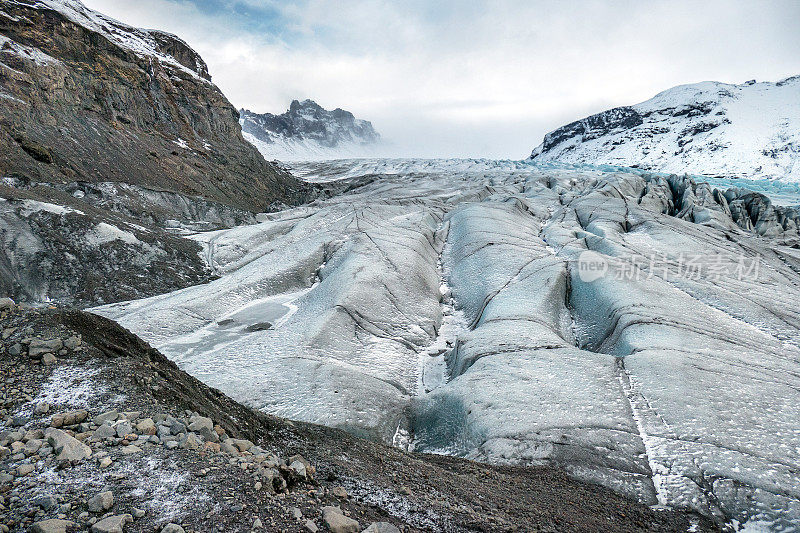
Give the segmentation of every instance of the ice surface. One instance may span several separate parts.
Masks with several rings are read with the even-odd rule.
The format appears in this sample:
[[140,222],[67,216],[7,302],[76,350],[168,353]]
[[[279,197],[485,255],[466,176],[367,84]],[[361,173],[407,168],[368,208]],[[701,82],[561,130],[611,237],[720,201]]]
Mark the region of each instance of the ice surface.
[[[800,520],[800,291],[800,256],[790,231],[766,216],[760,234],[740,228],[712,185],[681,189],[661,175],[615,168],[549,166],[510,161],[462,160],[354,160],[297,164],[294,170],[313,181],[377,178],[343,195],[266,216],[260,224],[195,235],[219,280],[145,300],[109,305],[95,310],[143,336],[190,373],[242,401],[278,415],[346,428],[354,433],[424,451],[455,454],[495,463],[560,465],[575,477],[604,485],[645,502],[694,509],[725,523],[788,529]],[[582,276],[581,253],[592,251],[606,264],[605,275],[591,281]],[[757,272],[735,275],[744,260],[758,265]],[[699,257],[705,271],[688,270],[686,257]]]

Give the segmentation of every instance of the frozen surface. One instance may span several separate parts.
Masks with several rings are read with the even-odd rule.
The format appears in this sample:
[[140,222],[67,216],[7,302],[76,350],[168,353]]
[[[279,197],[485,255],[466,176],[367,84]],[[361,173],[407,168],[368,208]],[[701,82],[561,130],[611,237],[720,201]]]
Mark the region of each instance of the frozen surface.
[[[765,197],[745,191],[726,191],[685,179],[616,168],[574,167],[485,160],[347,160],[297,164],[293,170],[311,181],[354,180],[366,184],[334,198],[263,217],[264,223],[195,235],[219,280],[173,293],[94,309],[144,337],[192,374],[240,400],[273,414],[346,428],[355,433],[421,451],[448,453],[496,463],[559,465],[577,478],[599,483],[647,503],[695,509],[722,522],[790,531],[800,520],[800,280],[797,225],[790,210],[775,208]],[[584,268],[589,250],[603,262],[604,274],[589,280]]]

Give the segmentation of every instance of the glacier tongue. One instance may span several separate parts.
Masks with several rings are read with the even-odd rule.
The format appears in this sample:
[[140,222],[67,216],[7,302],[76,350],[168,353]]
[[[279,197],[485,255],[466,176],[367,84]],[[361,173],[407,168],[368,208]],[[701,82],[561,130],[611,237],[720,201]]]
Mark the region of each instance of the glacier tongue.
[[362,160],[304,163],[295,170],[314,181],[352,180],[355,188],[346,194],[271,215],[260,224],[197,235],[210,265],[221,277],[210,283],[159,296],[94,309],[144,337],[190,373],[235,398],[274,414],[344,428],[358,434],[422,451],[449,453],[495,463],[559,465],[575,477],[604,485],[645,502],[694,509],[722,522],[760,522],[779,530],[800,522],[800,284],[797,225],[790,210],[773,207],[764,197],[743,191],[725,192],[681,178],[587,168],[547,168],[524,163],[474,160]]

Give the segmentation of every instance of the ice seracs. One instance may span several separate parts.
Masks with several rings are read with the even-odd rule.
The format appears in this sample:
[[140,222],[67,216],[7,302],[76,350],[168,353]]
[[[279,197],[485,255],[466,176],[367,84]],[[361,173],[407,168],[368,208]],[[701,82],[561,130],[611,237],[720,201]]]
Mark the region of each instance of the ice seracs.
[[766,178],[800,182],[800,92],[800,75],[774,83],[751,81],[738,85],[715,82],[707,82],[673,87],[640,104],[615,108],[571,123],[549,133],[531,155],[531,159],[541,162],[558,161],[565,163],[607,164],[641,168],[666,172],[731,177]]

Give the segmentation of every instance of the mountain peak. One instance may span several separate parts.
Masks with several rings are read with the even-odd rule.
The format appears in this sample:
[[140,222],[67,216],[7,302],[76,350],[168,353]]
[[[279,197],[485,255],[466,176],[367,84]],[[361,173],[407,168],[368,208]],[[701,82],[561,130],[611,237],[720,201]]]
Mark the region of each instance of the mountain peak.
[[659,93],[649,100],[632,106],[617,107],[568,124],[547,134],[541,144],[531,153],[531,159],[539,161],[557,161],[576,164],[608,164],[668,172],[719,176],[761,178],[782,178],[800,182],[800,108],[796,105],[800,98],[800,76],[794,76],[775,83],[750,80],[738,85],[711,81],[677,86]]
[[290,103],[289,110],[279,115],[269,113],[259,114],[244,109],[240,112],[243,131],[250,141],[257,146],[268,159],[315,159],[359,155],[380,141],[380,136],[369,121],[358,119],[350,112],[339,108],[329,111],[310,99],[300,101],[295,99]]

